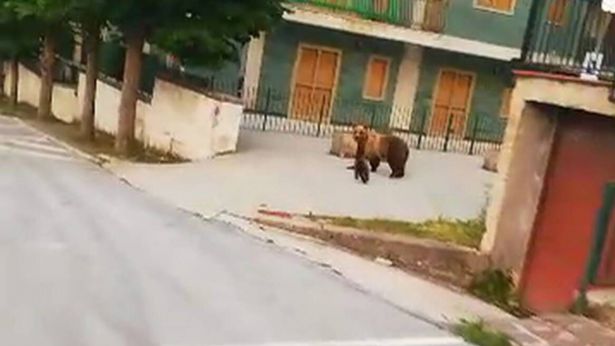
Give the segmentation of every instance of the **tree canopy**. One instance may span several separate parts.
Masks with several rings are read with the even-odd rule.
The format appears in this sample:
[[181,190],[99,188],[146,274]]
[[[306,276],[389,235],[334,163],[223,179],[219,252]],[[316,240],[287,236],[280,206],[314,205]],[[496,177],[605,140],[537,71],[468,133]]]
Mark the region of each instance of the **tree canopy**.
[[36,22],[30,18],[18,15],[16,11],[6,5],[7,1],[0,1],[0,58],[7,59],[31,58],[36,56],[39,46],[39,36],[40,30]]
[[222,1],[210,0],[206,1],[192,0],[135,0],[123,1],[120,6],[114,6],[110,14],[110,21],[127,35],[136,30],[143,30],[149,41],[164,51],[171,53],[185,63],[197,63],[203,65],[215,65],[221,61],[236,58],[236,49],[261,31],[267,29],[280,19],[284,10],[279,0],[228,0]]

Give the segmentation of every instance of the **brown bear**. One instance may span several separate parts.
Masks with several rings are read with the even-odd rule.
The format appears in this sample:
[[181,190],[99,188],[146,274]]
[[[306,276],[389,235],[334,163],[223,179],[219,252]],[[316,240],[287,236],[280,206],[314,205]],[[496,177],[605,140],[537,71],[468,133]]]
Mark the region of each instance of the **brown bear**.
[[353,165],[356,180],[360,179],[366,185],[369,181],[370,170],[365,156],[368,137],[366,133],[356,138],[355,139],[357,143],[354,166]]
[[409,157],[409,149],[405,142],[400,138],[393,135],[388,135],[380,134],[364,125],[356,125],[353,129],[353,137],[357,142],[362,138],[367,137],[367,142],[365,150],[365,156],[370,163],[373,172],[377,171],[381,161],[386,161],[389,165],[392,171],[390,178],[401,178],[405,176],[405,167]]

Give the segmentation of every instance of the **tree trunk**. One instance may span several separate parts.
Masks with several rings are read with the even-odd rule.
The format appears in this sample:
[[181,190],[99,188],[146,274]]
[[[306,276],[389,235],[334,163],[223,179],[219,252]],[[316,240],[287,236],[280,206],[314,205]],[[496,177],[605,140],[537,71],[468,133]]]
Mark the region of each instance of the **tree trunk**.
[[17,58],[13,57],[10,61],[10,81],[9,98],[10,106],[13,107],[17,106],[18,100],[18,94],[19,72],[19,62]]
[[143,56],[143,51],[145,40],[145,30],[135,30],[126,36],[126,44],[127,48],[125,61],[121,101],[119,108],[119,119],[118,128],[115,145],[116,152],[122,155],[129,155],[134,143],[135,133],[136,110],[138,98],[138,93],[141,75]]
[[100,26],[96,24],[86,30],[85,35],[84,47],[85,51],[87,64],[86,69],[86,79],[84,101],[81,116],[81,134],[83,138],[89,141],[93,141],[95,136],[95,108],[96,94],[99,65],[98,50],[100,39]]
[[0,64],[0,95],[5,96],[7,95],[5,87],[6,85],[6,79],[7,75],[6,70],[7,72],[6,66],[7,68],[7,61],[1,59]]
[[41,65],[41,81],[38,110],[38,119],[42,120],[51,119],[51,112],[53,89],[53,74],[55,62],[55,53],[56,43],[54,35],[52,32],[46,32],[44,39],[43,51]]

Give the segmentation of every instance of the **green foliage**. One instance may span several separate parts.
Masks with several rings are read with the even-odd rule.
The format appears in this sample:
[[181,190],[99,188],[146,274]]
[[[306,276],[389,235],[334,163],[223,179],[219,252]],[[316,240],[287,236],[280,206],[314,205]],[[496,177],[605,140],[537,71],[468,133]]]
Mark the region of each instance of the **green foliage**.
[[6,5],[17,13],[20,18],[27,19],[31,21],[36,21],[42,24],[46,28],[59,26],[64,24],[70,9],[71,0],[6,0]]
[[338,226],[356,228],[366,230],[391,233],[404,234],[416,237],[431,239],[473,248],[479,248],[485,229],[484,221],[480,218],[473,220],[453,220],[441,218],[418,223],[414,222],[380,219],[358,219],[347,217],[321,217],[326,221]]
[[12,8],[8,6],[8,1],[4,0],[0,2],[0,58],[5,59],[18,58],[32,58],[36,56],[39,46],[39,28],[36,21],[31,20],[31,18],[21,16]]
[[530,314],[521,307],[515,291],[514,281],[511,273],[497,269],[488,269],[477,275],[470,285],[469,290],[473,295],[510,313],[517,316],[524,317]]
[[261,31],[266,30],[282,17],[283,9],[280,0],[227,0],[223,1],[213,0],[124,0],[114,5],[109,14],[110,21],[126,35],[136,32],[143,31],[150,42],[161,49],[178,57],[183,63],[213,66],[237,56],[237,48]]
[[466,320],[463,320],[454,328],[454,332],[463,338],[467,342],[479,346],[513,346],[508,336],[500,332],[494,331],[488,328],[483,321],[473,322]]

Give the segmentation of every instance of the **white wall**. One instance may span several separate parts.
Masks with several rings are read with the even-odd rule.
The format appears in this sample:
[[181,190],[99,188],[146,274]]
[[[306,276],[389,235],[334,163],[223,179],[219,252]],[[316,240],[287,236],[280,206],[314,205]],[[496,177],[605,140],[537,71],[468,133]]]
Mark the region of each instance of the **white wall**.
[[[243,109],[239,101],[223,100],[219,97],[208,96],[157,78],[151,104],[138,100],[135,137],[146,145],[167,152],[171,152],[186,159],[195,160],[210,158],[216,155],[236,151],[240,122]],[[99,80],[97,86],[95,127],[99,130],[114,135],[117,131],[121,93],[119,89],[105,82]],[[64,122],[70,123],[79,120],[84,95],[85,75],[80,73],[77,90],[60,84],[54,87],[52,111],[55,117]],[[40,77],[24,67],[20,65],[19,100],[37,106],[40,86]],[[4,89],[9,87],[8,77]]]
[[411,122],[411,118],[414,110],[414,103],[418,86],[423,53],[423,48],[419,46],[406,44],[405,49],[404,57],[400,64],[396,81],[396,86],[393,101],[394,105],[390,119],[390,128],[408,128]]
[[[56,118],[68,123],[75,121],[78,113],[77,96],[77,90],[73,87],[60,84],[55,84],[53,92],[53,97],[52,112]],[[40,77],[35,73],[24,66],[20,64],[19,70],[18,101],[27,103],[34,106],[38,106],[40,87]],[[10,72],[6,67],[5,70],[8,76],[5,80],[4,90],[8,95],[10,86]]]

